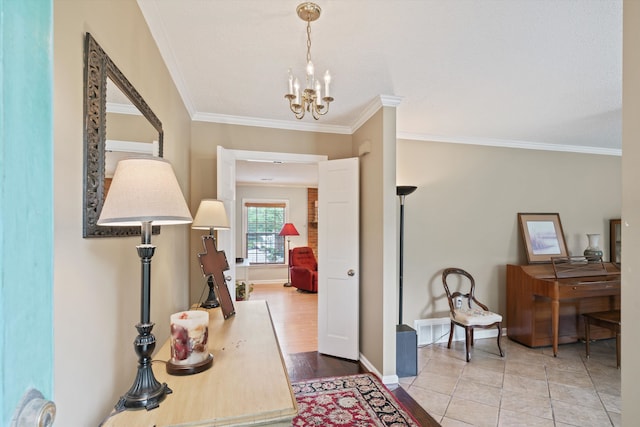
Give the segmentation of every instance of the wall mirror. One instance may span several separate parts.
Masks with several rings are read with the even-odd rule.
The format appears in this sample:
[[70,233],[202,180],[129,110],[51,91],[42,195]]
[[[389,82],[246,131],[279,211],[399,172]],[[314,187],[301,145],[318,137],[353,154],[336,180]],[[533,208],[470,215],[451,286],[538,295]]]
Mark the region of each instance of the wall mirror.
[[[99,45],[90,33],[86,33],[84,59],[84,176],[83,199],[83,237],[137,236],[141,233],[140,227],[106,227],[96,225],[117,163],[120,159],[135,156],[163,156],[163,135],[162,124],[138,92]],[[154,235],[159,233],[160,226],[153,226]]]

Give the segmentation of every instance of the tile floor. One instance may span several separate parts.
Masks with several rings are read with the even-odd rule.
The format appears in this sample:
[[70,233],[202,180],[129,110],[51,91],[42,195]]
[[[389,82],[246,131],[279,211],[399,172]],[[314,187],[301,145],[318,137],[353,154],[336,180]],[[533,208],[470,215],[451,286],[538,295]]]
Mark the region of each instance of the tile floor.
[[558,356],[554,358],[550,347],[532,349],[503,337],[504,359],[499,356],[495,338],[476,340],[469,364],[464,360],[464,342],[454,342],[451,349],[446,349],[446,344],[433,344],[418,349],[418,376],[400,379],[400,385],[431,415],[445,427],[456,426],[564,426],[597,427],[621,425],[621,370],[616,368],[615,339],[603,340],[593,343],[591,347],[591,357],[586,360],[584,343],[560,345]]

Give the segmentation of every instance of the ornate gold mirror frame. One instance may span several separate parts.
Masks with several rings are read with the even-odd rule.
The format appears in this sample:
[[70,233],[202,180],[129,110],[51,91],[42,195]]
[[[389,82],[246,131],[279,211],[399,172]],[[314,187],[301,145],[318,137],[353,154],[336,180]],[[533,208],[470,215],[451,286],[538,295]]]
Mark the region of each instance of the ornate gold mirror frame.
[[[86,33],[85,39],[84,78],[84,176],[83,199],[83,237],[139,236],[141,232],[141,227],[112,227],[98,226],[97,222],[103,206],[105,195],[105,178],[107,115],[107,79],[117,86],[131,103],[158,133],[158,156],[163,157],[163,135],[162,124],[141,96],[90,34]],[[154,234],[159,233],[159,225],[154,228]]]

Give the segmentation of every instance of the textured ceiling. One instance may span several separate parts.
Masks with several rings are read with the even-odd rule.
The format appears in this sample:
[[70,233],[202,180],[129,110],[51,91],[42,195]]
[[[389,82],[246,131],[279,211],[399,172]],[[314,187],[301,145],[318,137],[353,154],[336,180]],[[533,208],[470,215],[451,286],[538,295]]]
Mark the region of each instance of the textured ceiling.
[[228,123],[351,134],[382,99],[400,99],[397,109],[397,134],[401,138],[619,154],[621,149],[622,0],[317,0],[322,10],[321,18],[312,24],[312,59],[318,72],[331,69],[334,101],[328,114],[316,122],[311,117],[295,120],[284,97],[288,67],[301,78],[304,71],[306,48],[305,22],[296,15],[297,0],[137,0],[169,70],[193,119]]

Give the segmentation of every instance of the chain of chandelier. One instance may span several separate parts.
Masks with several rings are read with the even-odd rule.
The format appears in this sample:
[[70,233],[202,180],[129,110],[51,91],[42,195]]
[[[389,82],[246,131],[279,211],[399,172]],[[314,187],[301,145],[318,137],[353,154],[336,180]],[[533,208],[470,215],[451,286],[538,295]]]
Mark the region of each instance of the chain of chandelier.
[[288,71],[288,93],[284,96],[289,102],[290,109],[294,114],[297,119],[302,119],[308,111],[316,121],[329,111],[329,104],[335,99],[330,94],[330,88],[331,76],[328,69],[324,74],[323,79],[323,85],[315,76],[314,66],[311,60],[311,21],[315,21],[319,18],[321,10],[319,6],[310,2],[300,4],[297,8],[297,12],[300,18],[307,22],[307,51],[306,58],[307,62],[306,69],[305,88],[301,90],[300,81],[293,74],[290,68]]

